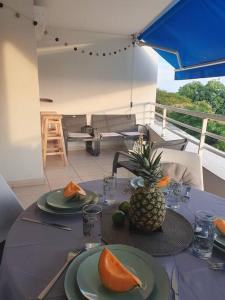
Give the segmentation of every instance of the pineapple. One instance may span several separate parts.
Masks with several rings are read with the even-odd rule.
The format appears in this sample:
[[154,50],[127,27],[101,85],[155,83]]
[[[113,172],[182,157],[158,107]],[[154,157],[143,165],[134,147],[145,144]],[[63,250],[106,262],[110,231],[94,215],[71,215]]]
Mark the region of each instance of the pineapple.
[[141,176],[144,180],[144,185],[137,188],[133,193],[130,200],[130,207],[128,212],[130,221],[133,226],[138,229],[145,232],[154,231],[160,228],[165,218],[166,211],[165,204],[165,199],[163,194],[159,188],[158,183],[162,177],[160,165],[161,153],[156,156],[156,153],[153,153],[153,142],[148,144],[144,145],[141,153],[134,151],[129,152],[130,157],[130,161],[131,161],[136,170],[136,175]]

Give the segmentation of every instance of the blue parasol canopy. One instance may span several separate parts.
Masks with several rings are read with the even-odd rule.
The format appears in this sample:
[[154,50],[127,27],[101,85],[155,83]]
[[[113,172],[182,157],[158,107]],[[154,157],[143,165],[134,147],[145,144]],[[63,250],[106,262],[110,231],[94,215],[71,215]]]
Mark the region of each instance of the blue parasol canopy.
[[177,2],[152,24],[147,27],[138,37],[140,41],[151,46],[166,60],[175,68],[175,79],[186,79],[210,77],[225,76],[225,0],[181,0]]

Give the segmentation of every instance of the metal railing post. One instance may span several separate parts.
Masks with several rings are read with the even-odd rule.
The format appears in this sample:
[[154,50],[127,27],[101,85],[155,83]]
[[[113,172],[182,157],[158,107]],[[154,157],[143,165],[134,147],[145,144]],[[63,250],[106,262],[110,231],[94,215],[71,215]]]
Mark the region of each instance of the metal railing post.
[[201,131],[199,144],[198,149],[198,154],[202,157],[204,145],[205,143],[205,139],[207,130],[208,118],[204,118],[202,121],[202,126]]
[[146,104],[144,104],[143,109],[143,124],[146,124]]
[[153,125],[155,121],[155,113],[156,103],[152,104],[154,103],[149,103],[149,125]]
[[162,137],[165,135],[166,123],[167,109],[165,108],[163,108],[163,112],[162,127]]

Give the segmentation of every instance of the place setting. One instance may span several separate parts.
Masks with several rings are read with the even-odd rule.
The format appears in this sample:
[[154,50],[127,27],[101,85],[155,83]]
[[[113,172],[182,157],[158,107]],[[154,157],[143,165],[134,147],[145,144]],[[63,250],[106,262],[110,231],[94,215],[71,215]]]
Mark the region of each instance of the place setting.
[[[83,188],[77,184],[71,181],[63,188],[58,189],[48,192],[44,194],[37,200],[36,204],[39,209],[43,212],[47,214],[58,216],[69,216],[82,214],[83,207],[96,203],[100,200],[97,194],[93,192]],[[52,221],[51,222],[42,220],[28,216],[24,216],[20,219],[25,222],[29,222],[52,227],[63,230],[70,231],[73,229],[66,225]]]
[[71,182],[67,184],[64,188],[54,190],[44,194],[37,200],[37,205],[39,209],[45,212],[50,214],[65,215],[71,215],[81,213],[84,206],[89,204],[98,202],[98,195],[91,191],[82,189],[79,185],[71,181]]
[[167,300],[169,293],[169,280],[166,272],[162,266],[154,260],[152,256],[136,248],[124,245],[107,245],[93,248],[77,256],[70,265],[66,273],[64,284],[65,292],[68,300],[72,300],[83,299],[82,294],[87,299],[92,300],[97,299],[101,300],[116,299],[120,300],[131,299]]

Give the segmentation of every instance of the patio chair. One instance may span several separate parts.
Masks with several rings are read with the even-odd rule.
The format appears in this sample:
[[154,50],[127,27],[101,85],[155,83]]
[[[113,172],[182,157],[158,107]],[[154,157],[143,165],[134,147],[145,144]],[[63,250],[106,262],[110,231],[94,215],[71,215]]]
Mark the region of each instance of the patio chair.
[[[129,154],[123,151],[119,151],[115,153],[115,154],[113,162],[112,174],[113,174],[117,173],[117,169],[122,167],[130,171],[135,174],[135,169],[131,162],[128,160],[126,159],[129,158]],[[156,143],[153,146],[154,149],[161,148],[167,148],[171,149],[180,150],[182,151],[185,150],[188,140],[186,138],[184,139],[183,139],[167,141]]]
[[[167,175],[171,178],[175,179],[177,181],[181,181],[186,184],[193,186],[201,190],[204,190],[202,166],[200,157],[198,154],[190,152],[171,149],[161,148],[155,149],[158,153],[162,152],[161,162],[163,175]],[[138,173],[131,161],[126,160],[119,162],[119,167],[123,167],[138,176]],[[113,162],[114,166],[113,167],[113,174],[116,173],[118,167],[118,163]],[[128,158],[128,153],[124,153],[122,155]]]
[[202,164],[200,156],[196,153],[171,149],[164,149],[160,148],[156,150],[158,153],[162,152],[161,162],[163,166],[162,167],[164,175],[168,175],[174,179],[178,181],[182,181],[186,184],[193,186],[201,190],[204,190],[203,175]]
[[99,155],[99,148],[100,138],[93,128],[91,126],[87,125],[87,119],[86,115],[62,115],[62,125],[64,137],[66,152],[68,155],[68,142],[74,142],[81,141],[85,142],[87,152],[95,156]]
[[91,115],[91,127],[96,129],[101,138],[101,143],[105,140],[109,140],[117,142],[118,141],[135,141],[141,134],[144,140],[149,140],[149,130],[147,126],[136,123],[136,114],[113,114],[111,115]]
[[10,229],[12,225],[18,216],[23,210],[16,196],[6,182],[2,176],[1,174],[0,177],[0,263],[4,247],[5,242],[8,232]]

